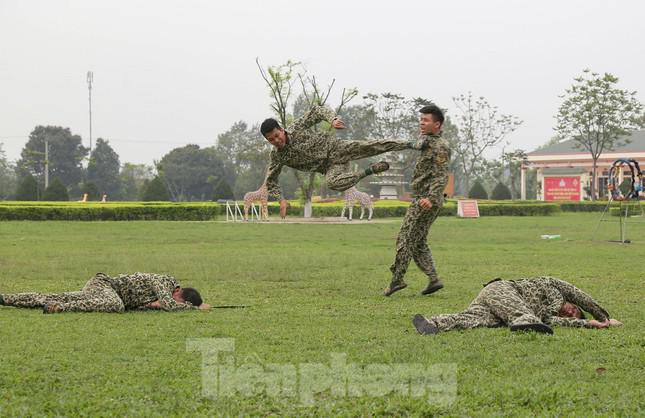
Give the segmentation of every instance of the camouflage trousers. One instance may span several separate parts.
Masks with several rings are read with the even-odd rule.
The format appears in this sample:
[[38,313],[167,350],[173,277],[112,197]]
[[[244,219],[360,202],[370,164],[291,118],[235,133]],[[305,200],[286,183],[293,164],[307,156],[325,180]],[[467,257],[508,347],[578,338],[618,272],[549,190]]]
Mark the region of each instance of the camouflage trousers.
[[392,283],[398,283],[403,282],[403,278],[409,265],[411,258],[415,263],[428,277],[430,281],[435,281],[439,279],[435,267],[431,251],[427,243],[427,238],[430,227],[437,217],[442,207],[433,207],[429,210],[423,209],[419,204],[416,198],[411,204],[407,210],[398,235],[396,245],[396,255],[395,260],[390,269],[393,275],[392,279]]
[[478,327],[495,327],[539,323],[543,322],[529,308],[511,281],[496,281],[485,286],[476,298],[465,311],[457,314],[447,314],[430,317],[430,320],[442,331],[447,331],[455,329],[466,329]]
[[350,171],[350,162],[353,161],[382,154],[388,152],[405,150],[411,148],[411,142],[400,140],[338,140],[330,152],[329,157],[330,165],[326,172],[326,182],[328,187],[333,190],[340,191],[344,191],[354,186],[363,178],[367,176],[364,170],[357,172]]
[[3,295],[5,305],[26,308],[41,308],[50,303],[55,303],[61,306],[63,311],[70,312],[123,312],[125,309],[123,302],[117,293],[103,276],[97,275],[86,283],[81,291],[49,294],[37,293],[24,293]]

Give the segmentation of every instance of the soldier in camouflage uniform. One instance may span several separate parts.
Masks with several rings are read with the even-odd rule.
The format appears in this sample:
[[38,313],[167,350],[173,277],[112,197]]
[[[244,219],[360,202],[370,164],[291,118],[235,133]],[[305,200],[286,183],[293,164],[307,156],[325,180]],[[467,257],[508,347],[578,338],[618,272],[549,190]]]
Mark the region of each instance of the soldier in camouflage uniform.
[[[466,310],[460,313],[439,315],[427,318],[417,313],[413,320],[414,327],[422,334],[433,334],[443,331],[481,327],[494,327],[509,326],[512,331],[530,330],[538,332],[552,334],[551,325],[593,328],[602,328],[621,325],[619,321],[609,318],[608,312],[584,292],[566,281],[550,277],[527,278],[529,279],[507,280],[495,279],[484,285],[484,288]],[[595,320],[586,320],[582,309],[592,314]]]
[[421,150],[426,145],[422,142],[395,140],[341,140],[328,133],[316,131],[312,128],[318,123],[326,119],[335,129],[344,129],[344,122],[330,109],[323,106],[315,105],[304,115],[293,123],[289,131],[285,131],[274,118],[266,119],[261,125],[260,130],[262,134],[275,148],[271,153],[266,182],[270,196],[282,199],[282,194],[278,182],[279,175],[283,167],[287,166],[298,170],[325,174],[328,187],[333,190],[344,191],[355,185],[363,178],[369,175],[379,173],[389,169],[388,163],[383,161],[371,165],[368,169],[358,172],[350,172],[350,161],[378,155],[386,152],[413,149]]
[[441,129],[444,119],[442,110],[433,104],[422,108],[420,121],[421,141],[427,144],[427,148],[421,152],[417,162],[411,184],[414,198],[405,215],[396,243],[396,255],[395,260],[390,269],[393,275],[390,285],[383,293],[386,297],[408,286],[403,279],[412,258],[417,265],[429,278],[429,283],[422,293],[427,295],[435,292],[443,287],[435,268],[431,252],[427,242],[427,237],[430,227],[440,213],[444,200],[444,192],[448,179],[448,166],[451,154],[448,142],[441,137]]
[[209,305],[203,303],[198,291],[191,288],[181,288],[175,278],[171,276],[148,273],[137,273],[112,277],[100,272],[89,280],[81,291],[51,294],[33,293],[5,294],[0,296],[0,304],[10,306],[26,308],[43,308],[43,313],[74,312],[123,312],[127,310],[148,309],[159,309],[167,311],[172,311],[194,309],[209,309]]

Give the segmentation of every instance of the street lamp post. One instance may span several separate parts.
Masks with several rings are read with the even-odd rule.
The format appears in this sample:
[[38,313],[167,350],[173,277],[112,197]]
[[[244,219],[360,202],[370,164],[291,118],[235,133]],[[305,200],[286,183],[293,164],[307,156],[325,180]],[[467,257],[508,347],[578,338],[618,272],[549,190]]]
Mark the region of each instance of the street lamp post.
[[91,96],[93,77],[93,72],[88,70],[87,74],[87,78],[89,97],[89,142],[90,146],[89,147],[90,155],[91,157],[92,145],[92,94]]

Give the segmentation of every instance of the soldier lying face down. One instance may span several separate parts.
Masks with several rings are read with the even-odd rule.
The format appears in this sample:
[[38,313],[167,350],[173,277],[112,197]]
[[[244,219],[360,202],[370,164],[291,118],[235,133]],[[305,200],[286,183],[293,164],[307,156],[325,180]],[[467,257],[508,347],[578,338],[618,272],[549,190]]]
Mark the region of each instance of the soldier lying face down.
[[[466,310],[457,314],[444,314],[427,318],[420,314],[415,315],[412,322],[420,334],[434,334],[443,331],[481,327],[495,327],[508,326],[513,331],[532,331],[550,334],[554,333],[550,325],[592,328],[603,328],[622,325],[619,321],[609,318],[609,314],[587,294],[566,281],[550,277],[539,277],[514,280],[496,279],[486,284],[479,294]],[[589,312],[596,319],[586,320],[582,310]]]
[[170,276],[150,273],[137,273],[112,277],[103,273],[99,273],[89,280],[81,291],[49,294],[37,293],[0,294],[0,305],[28,308],[42,308],[44,313],[77,312],[123,312],[127,310],[156,309],[171,311],[195,309],[210,309],[210,305],[204,303],[198,291],[192,288],[182,288],[174,277]]

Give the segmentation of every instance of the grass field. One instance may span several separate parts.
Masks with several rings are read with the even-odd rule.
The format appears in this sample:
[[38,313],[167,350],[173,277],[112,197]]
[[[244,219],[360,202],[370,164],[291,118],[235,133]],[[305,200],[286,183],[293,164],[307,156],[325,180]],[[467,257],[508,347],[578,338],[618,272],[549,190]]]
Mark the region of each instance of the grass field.
[[[643,312],[645,265],[645,224],[629,225],[630,246],[605,242],[618,237],[618,224],[603,224],[595,240],[591,239],[600,214],[565,214],[549,217],[495,217],[467,220],[443,217],[433,226],[430,241],[445,288],[430,298],[417,295],[426,282],[419,270],[412,265],[406,279],[410,286],[389,299],[379,295],[390,279],[388,267],[393,258],[395,238],[400,221],[335,225],[233,224],[210,222],[0,222],[0,293],[36,290],[51,292],[80,289],[95,272],[114,274],[137,271],[163,272],[175,275],[183,285],[198,287],[209,303],[253,305],[246,309],[221,309],[208,312],[44,315],[38,311],[0,307],[0,416],[185,416],[189,415],[330,416],[642,416],[645,408],[642,391],[645,362]],[[419,364],[456,366],[456,397],[450,405],[428,402],[428,398],[395,393],[376,396],[339,396],[329,391],[316,394],[313,405],[306,406],[295,396],[245,392],[208,398],[202,395],[202,354],[186,349],[192,338],[233,338],[235,365],[329,363],[331,353],[346,353],[348,363],[363,365]],[[424,337],[415,333],[410,320],[413,313],[436,314],[463,310],[491,277],[509,278],[548,274],[564,278],[592,294],[624,327],[601,330],[557,328],[553,336],[510,333],[508,329],[481,329]],[[561,234],[560,241],[540,240],[540,234]],[[257,381],[249,372],[247,384]]]

